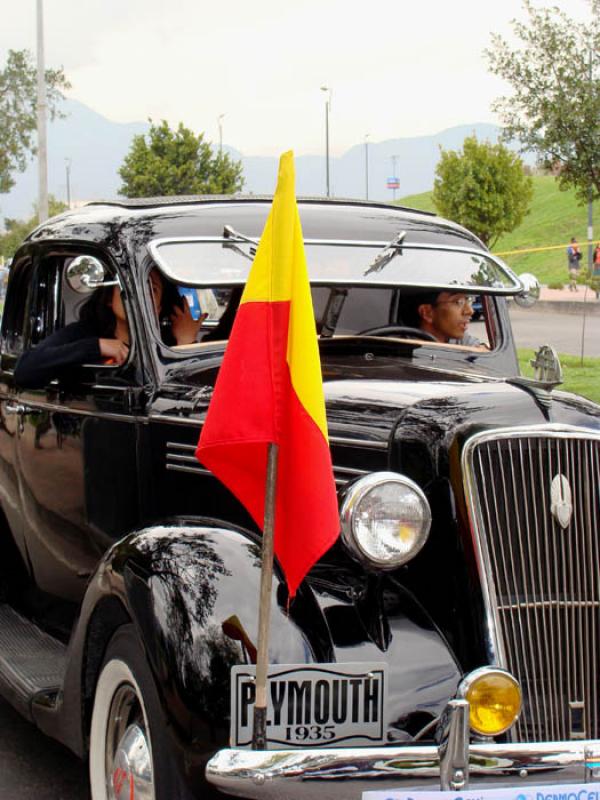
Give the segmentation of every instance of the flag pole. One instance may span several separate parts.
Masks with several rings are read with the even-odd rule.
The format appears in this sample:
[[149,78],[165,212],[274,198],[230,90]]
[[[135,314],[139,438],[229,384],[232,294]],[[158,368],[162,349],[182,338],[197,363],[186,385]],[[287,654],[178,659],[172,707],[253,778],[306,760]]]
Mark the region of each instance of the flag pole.
[[262,558],[259,605],[258,648],[256,667],[256,689],[254,709],[252,746],[254,750],[266,749],[266,722],[268,655],[269,633],[272,586],[274,539],[275,504],[277,473],[278,445],[272,443],[268,444],[268,454],[265,497],[265,510],[262,543]]

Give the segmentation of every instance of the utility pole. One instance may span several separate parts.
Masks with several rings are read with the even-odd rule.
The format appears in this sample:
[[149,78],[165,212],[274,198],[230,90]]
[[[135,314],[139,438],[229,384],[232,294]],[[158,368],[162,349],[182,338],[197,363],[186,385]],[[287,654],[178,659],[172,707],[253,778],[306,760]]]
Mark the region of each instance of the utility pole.
[[218,123],[219,135],[219,156],[222,156],[223,138],[223,126],[222,122],[225,115],[225,113],[221,113],[217,119]]
[[71,189],[70,180],[71,162],[71,158],[65,158],[66,180],[67,204],[68,208],[71,209]]
[[328,93],[327,94],[327,98],[325,106],[325,150],[326,172],[326,196],[331,197],[330,184],[330,163],[329,140],[329,118],[331,102],[331,88],[326,86],[321,86],[321,91]]
[[[392,155],[392,177],[395,178],[397,177],[396,167],[397,159],[400,157],[397,155]],[[393,201],[395,201],[396,197],[396,189],[394,184],[393,193]]]
[[48,189],[47,166],[47,146],[46,123],[47,99],[44,62],[43,19],[43,0],[37,0],[37,123],[38,145],[38,218],[40,223],[48,219]]
[[[593,222],[593,189],[591,181],[588,190],[588,227],[587,231],[588,245],[588,265],[589,275],[592,276],[594,267],[593,264]],[[590,100],[593,92],[593,49],[590,45],[589,54],[589,82]]]
[[366,133],[365,136],[365,196],[367,201],[369,198],[369,144],[368,140],[370,134]]

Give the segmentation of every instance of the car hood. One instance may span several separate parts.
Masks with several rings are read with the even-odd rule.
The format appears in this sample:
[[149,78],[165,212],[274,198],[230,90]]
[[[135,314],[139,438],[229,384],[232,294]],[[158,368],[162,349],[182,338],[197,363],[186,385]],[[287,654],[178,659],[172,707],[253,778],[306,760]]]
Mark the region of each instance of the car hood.
[[431,464],[431,451],[448,451],[453,443],[483,430],[529,426],[555,425],[581,427],[600,433],[600,407],[582,398],[560,391],[548,392],[517,379],[495,381],[455,376],[452,380],[445,376],[441,380],[429,381],[353,379],[327,381],[324,385],[330,438],[336,463],[336,452],[349,454],[347,448],[377,450],[382,454],[376,468],[402,468],[421,482],[426,479],[418,465]]

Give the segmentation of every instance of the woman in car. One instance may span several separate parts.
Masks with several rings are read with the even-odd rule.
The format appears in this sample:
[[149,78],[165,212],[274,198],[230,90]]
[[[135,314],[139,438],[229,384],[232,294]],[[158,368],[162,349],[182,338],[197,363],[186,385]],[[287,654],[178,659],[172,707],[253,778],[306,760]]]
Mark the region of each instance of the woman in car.
[[[126,362],[129,353],[130,331],[119,286],[99,287],[82,307],[78,320],[56,331],[41,342],[33,349],[23,353],[17,362],[14,373],[15,383],[25,388],[40,388],[70,368],[87,363],[99,363],[120,365]],[[162,334],[166,345],[176,345],[194,343],[204,318],[194,320],[186,301],[179,296],[173,284],[166,285],[157,269],[152,269],[149,279],[154,305],[158,316],[169,320],[170,326]]]

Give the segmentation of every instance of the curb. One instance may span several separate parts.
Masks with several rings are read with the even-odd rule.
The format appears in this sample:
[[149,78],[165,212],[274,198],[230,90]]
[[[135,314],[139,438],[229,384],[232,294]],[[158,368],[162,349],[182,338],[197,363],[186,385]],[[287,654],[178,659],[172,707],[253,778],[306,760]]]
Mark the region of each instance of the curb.
[[548,313],[557,313],[583,316],[584,312],[586,316],[600,316],[600,301],[597,301],[593,295],[592,298],[586,301],[538,300],[532,307],[532,309]]

